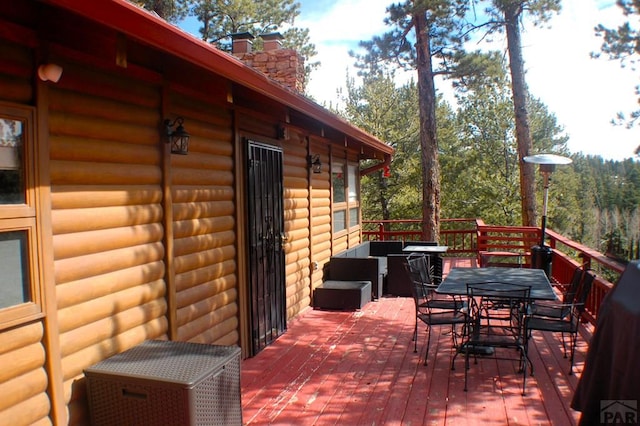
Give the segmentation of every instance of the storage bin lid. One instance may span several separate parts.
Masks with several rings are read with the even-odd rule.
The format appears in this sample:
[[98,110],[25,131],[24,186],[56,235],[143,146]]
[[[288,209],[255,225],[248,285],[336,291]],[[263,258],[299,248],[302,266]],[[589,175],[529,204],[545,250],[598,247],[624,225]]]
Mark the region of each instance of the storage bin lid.
[[223,346],[184,342],[148,340],[124,352],[117,354],[86,369],[85,373],[87,377],[96,376],[115,376],[167,382],[192,386],[212,375],[240,353],[240,348],[235,346]]

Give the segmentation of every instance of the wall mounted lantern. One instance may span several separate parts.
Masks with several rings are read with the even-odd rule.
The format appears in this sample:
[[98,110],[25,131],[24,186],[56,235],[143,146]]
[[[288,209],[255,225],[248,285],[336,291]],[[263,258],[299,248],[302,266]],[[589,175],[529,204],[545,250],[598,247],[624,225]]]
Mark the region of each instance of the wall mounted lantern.
[[309,155],[308,158],[308,165],[312,171],[314,173],[318,174],[322,172],[322,164],[320,160],[320,156],[317,154],[313,155]]
[[[171,153],[185,155],[188,153],[190,135],[186,131],[183,126],[184,120],[182,117],[178,117],[172,123],[169,119],[165,119],[164,124],[166,130],[166,134],[171,147]],[[174,126],[177,126],[174,131]]]

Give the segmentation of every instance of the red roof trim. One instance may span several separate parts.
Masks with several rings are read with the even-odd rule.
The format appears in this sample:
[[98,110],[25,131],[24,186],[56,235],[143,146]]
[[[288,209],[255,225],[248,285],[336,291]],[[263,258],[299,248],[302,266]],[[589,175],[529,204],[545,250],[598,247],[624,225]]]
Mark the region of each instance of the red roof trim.
[[151,13],[125,0],[41,0],[46,3],[66,9],[121,32],[126,35],[144,42],[162,51],[170,53],[187,61],[202,67],[269,97],[318,120],[382,153],[389,155],[393,153],[394,149],[371,135],[356,127],[303,96],[287,90],[261,73],[247,66],[232,56],[202,41]]

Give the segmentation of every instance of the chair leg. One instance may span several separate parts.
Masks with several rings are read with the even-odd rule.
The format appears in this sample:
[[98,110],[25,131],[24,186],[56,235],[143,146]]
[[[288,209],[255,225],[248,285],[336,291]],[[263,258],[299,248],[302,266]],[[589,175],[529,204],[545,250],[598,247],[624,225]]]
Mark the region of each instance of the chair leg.
[[575,350],[577,342],[578,333],[576,332],[577,333],[572,333],[571,351],[570,360],[570,366],[569,375],[573,375],[573,367]]
[[415,323],[413,336],[414,346],[414,353],[417,353],[417,335],[418,331],[417,326],[418,328],[417,319],[416,317],[416,321]]
[[427,363],[428,356],[430,344],[431,330],[431,326],[427,326],[427,341],[425,353],[424,364],[426,367]]

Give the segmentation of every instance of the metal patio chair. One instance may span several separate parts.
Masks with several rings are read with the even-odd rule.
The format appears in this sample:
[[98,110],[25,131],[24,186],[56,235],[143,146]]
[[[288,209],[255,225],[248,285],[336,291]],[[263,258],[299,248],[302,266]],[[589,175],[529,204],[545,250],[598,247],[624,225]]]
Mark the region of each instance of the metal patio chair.
[[581,284],[576,292],[574,299],[568,303],[559,304],[552,308],[560,312],[568,311],[567,315],[559,317],[542,316],[535,312],[525,320],[526,335],[529,339],[533,330],[548,331],[557,333],[561,333],[564,353],[564,357],[567,358],[567,346],[565,340],[566,335],[570,335],[570,364],[569,375],[573,375],[573,368],[575,351],[580,323],[582,315],[585,309],[585,304],[591,289],[595,276],[591,271],[585,271]]
[[[525,328],[524,324],[526,315],[530,308],[530,301],[531,287],[527,286],[501,282],[484,282],[480,283],[467,284],[467,289],[470,320],[460,348],[461,352],[465,354],[465,379],[464,390],[467,391],[469,360],[472,355],[476,364],[480,356],[485,355],[502,360],[517,360],[519,364],[519,369],[523,374],[522,394],[525,394],[527,363],[531,365],[527,352]],[[497,352],[501,349],[516,349],[518,358],[512,357],[507,351]]]
[[428,355],[431,337],[431,329],[435,326],[450,326],[454,348],[457,344],[457,334],[456,325],[464,325],[468,319],[465,310],[465,304],[460,298],[446,297],[439,297],[435,292],[436,286],[431,279],[428,256],[420,254],[413,254],[407,257],[405,266],[411,279],[411,290],[415,305],[415,321],[413,337],[414,343],[414,352],[417,352],[417,342],[418,322],[420,321],[427,326],[427,339],[424,362],[427,366]]

